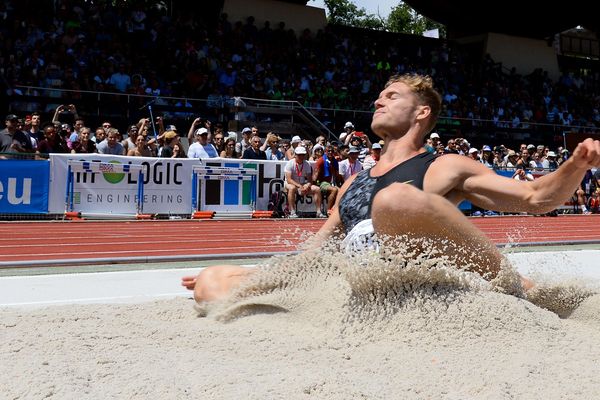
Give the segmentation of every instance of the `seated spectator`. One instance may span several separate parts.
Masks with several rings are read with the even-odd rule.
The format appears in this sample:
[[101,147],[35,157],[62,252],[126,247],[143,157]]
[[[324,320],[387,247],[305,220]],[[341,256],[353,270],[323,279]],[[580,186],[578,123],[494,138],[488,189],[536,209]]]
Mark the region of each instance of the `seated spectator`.
[[276,134],[269,132],[265,141],[266,147],[265,153],[268,160],[283,160],[285,157],[284,153],[279,149],[280,138]]
[[376,165],[380,158],[382,149],[381,145],[378,143],[374,143],[371,147],[371,151],[369,155],[365,158],[365,160],[363,164],[363,169],[369,169]]
[[235,149],[238,154],[242,155],[247,148],[251,147],[250,139],[252,133],[252,129],[248,127],[246,127],[242,129],[242,138],[236,145],[236,149]]
[[70,152],[67,146],[67,144],[57,132],[57,128],[53,123],[48,125],[43,128],[45,138],[41,140],[38,144],[38,148],[37,153],[41,154],[58,153],[68,153]]
[[330,144],[326,146],[325,154],[314,163],[313,180],[319,187],[321,192],[321,196],[327,198],[327,203],[328,211],[332,209],[336,200],[338,192],[338,186],[342,186],[343,182],[343,178],[339,171],[339,163],[335,158],[333,146]]
[[264,160],[268,159],[264,151],[260,150],[261,144],[261,140],[259,136],[251,136],[251,147],[247,148],[242,155],[242,159]]
[[288,206],[290,213],[289,218],[297,218],[296,207],[296,195],[305,196],[303,195],[312,194],[317,210],[317,218],[327,218],[321,211],[321,204],[322,200],[319,186],[314,185],[312,182],[313,177],[312,168],[306,159],[307,152],[305,148],[298,146],[295,151],[294,159],[288,161],[284,169],[286,180],[286,185],[288,202]]
[[96,145],[91,139],[91,131],[89,127],[82,127],[79,132],[79,136],[76,141],[72,144],[72,153],[97,153]]
[[318,144],[314,146],[312,150],[312,154],[310,158],[310,161],[316,161],[322,158],[324,154],[324,147]]
[[225,149],[221,152],[220,157],[223,158],[240,158],[240,154],[237,153],[236,148],[236,137],[234,136],[229,136],[225,141]]
[[136,145],[134,148],[130,148],[126,156],[145,157],[151,157],[154,155],[146,143],[146,141],[143,135],[138,135],[136,138]]
[[208,158],[215,158],[219,156],[216,149],[212,144],[208,142],[208,131],[206,127],[202,127],[197,129],[195,133],[196,142],[191,145],[188,150],[187,158],[197,158],[201,159]]
[[286,150],[285,156],[286,160],[290,160],[294,159],[295,151],[295,149],[299,146],[302,141],[302,140],[298,135],[294,136],[293,137],[290,143],[291,147]]
[[122,144],[118,140],[118,130],[114,128],[109,128],[106,139],[97,145],[98,153],[103,154],[120,155],[124,155],[124,149]]
[[179,142],[179,135],[173,130],[168,130],[162,135],[164,142],[164,144],[161,150],[160,157],[163,158],[175,158],[174,148]]
[[186,154],[181,145],[179,137],[178,138],[177,143],[173,144],[173,154],[172,158],[187,158]]
[[353,146],[351,146],[348,151],[348,158],[340,162],[340,173],[343,177],[345,182],[353,175],[363,170],[363,167],[361,163],[358,159],[359,149]]

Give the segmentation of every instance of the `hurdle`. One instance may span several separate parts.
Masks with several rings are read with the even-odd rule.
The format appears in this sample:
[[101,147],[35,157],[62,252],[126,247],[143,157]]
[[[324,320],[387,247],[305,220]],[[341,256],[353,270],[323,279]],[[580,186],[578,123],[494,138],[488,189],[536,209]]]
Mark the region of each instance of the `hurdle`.
[[[151,215],[143,213],[144,179],[144,167],[140,164],[116,164],[105,162],[73,160],[68,160],[67,180],[65,194],[65,208],[64,219],[77,220],[87,217],[92,218],[129,218],[134,217],[137,219],[151,219]],[[74,173],[129,173],[138,171],[136,214],[102,214],[88,213],[84,214],[74,210],[74,186],[75,182]]]
[[[217,167],[201,165],[196,165],[192,167],[192,208],[191,213],[192,219],[204,219],[208,218],[223,219],[229,219],[252,218],[254,212],[256,207],[258,170],[241,167]],[[241,182],[246,181],[250,181],[249,204],[242,204],[241,196],[242,192],[239,185],[236,190],[237,198],[235,204],[222,205],[223,201],[218,205],[213,205],[214,210],[206,210],[205,199],[199,192],[203,194],[206,193],[206,181],[221,181],[220,186],[222,190],[220,196],[223,197],[225,192],[225,181],[236,181]]]

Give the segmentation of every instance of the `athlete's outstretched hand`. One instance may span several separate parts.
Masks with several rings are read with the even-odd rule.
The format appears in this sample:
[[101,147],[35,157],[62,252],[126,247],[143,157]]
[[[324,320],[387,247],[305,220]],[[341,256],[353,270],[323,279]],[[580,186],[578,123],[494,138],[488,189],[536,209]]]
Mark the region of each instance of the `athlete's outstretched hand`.
[[600,167],[600,141],[589,138],[578,144],[571,158],[574,165],[578,168],[585,169],[589,169],[593,167]]

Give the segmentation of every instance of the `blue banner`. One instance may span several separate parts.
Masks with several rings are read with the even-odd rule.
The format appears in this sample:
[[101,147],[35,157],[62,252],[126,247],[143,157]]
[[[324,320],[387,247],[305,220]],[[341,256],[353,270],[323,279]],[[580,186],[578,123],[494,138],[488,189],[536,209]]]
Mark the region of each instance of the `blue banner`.
[[48,213],[49,181],[49,176],[50,166],[48,161],[14,160],[0,160],[0,213],[6,214],[7,213],[33,214]]

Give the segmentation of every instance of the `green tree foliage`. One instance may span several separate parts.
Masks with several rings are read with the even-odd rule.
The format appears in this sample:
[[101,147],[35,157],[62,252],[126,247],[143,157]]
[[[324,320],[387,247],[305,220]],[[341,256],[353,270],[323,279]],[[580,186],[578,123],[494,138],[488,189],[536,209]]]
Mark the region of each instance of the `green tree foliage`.
[[401,1],[397,6],[392,9],[388,17],[385,19],[378,15],[368,14],[364,8],[359,8],[350,0],[324,0],[328,13],[328,19],[329,23],[379,30],[418,35],[422,35],[424,31],[439,28],[441,37],[445,31],[443,26],[419,14],[407,4]]

